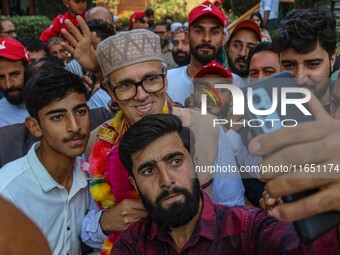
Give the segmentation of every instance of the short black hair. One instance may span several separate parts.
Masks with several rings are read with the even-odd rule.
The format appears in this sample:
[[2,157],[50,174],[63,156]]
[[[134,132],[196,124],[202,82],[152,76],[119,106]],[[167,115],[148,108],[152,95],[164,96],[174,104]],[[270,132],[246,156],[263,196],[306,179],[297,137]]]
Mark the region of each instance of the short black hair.
[[34,39],[31,41],[26,45],[25,45],[28,51],[33,52],[38,52],[42,50],[46,52],[47,55],[49,52],[46,44],[41,41],[42,40],[36,39]]
[[164,21],[160,21],[160,22],[155,23],[152,28],[152,30],[154,30],[156,26],[165,26],[167,31],[170,31],[171,29],[171,28],[170,24]]
[[106,22],[100,19],[94,19],[87,22],[86,22],[91,32],[96,32],[97,37],[99,37],[101,41],[102,41],[109,37],[113,35],[115,35],[115,29],[113,25]]
[[151,143],[162,136],[172,133],[177,133],[181,139],[185,147],[190,153],[192,158],[194,157],[195,139],[193,134],[191,130],[187,127],[183,127],[180,118],[175,115],[169,114],[152,114],[144,117],[129,128],[123,136],[119,144],[119,156],[122,163],[127,170],[130,176],[133,176],[133,170],[132,172],[133,165],[131,155],[138,151],[142,150],[146,147]]
[[172,16],[167,15],[167,17],[166,15],[163,19],[163,21],[167,21],[165,20],[170,19],[174,22],[174,20]]
[[70,93],[75,92],[86,95],[87,91],[79,76],[72,73],[63,68],[52,66],[46,69],[45,67],[30,78],[27,83],[24,87],[23,94],[25,105],[30,115],[38,120],[38,113],[41,109],[49,104],[55,100],[62,99]]
[[143,12],[148,16],[154,15],[154,10],[150,8],[147,9]]
[[253,56],[258,53],[261,52],[266,51],[270,51],[276,53],[277,53],[274,49],[272,43],[270,42],[262,42],[258,44],[257,43],[256,47],[250,50],[247,58],[247,62],[248,66],[250,66],[250,62]]
[[294,49],[296,52],[304,54],[312,51],[316,48],[318,41],[322,48],[326,51],[330,57],[335,53],[337,37],[336,34],[336,21],[334,13],[327,7],[320,7],[318,8],[304,9],[294,10],[289,13],[279,25],[276,35],[273,40],[274,49],[280,53],[290,48]]

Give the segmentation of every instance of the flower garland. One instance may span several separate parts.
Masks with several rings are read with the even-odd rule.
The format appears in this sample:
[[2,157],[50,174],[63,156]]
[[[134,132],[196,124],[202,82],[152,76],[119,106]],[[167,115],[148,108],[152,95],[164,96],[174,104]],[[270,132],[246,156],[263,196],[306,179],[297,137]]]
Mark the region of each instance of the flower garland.
[[[110,123],[102,125],[99,130],[97,135],[99,139],[93,147],[89,160],[89,173],[91,174],[92,178],[90,182],[90,191],[93,197],[100,209],[107,209],[118,204],[123,200],[128,198],[137,199],[139,198],[138,194],[128,180],[128,174],[121,162],[119,158],[118,151],[119,147],[118,144],[121,138],[128,128],[126,118],[122,111],[118,111]],[[112,232],[104,243],[100,253],[102,255],[106,255],[110,254],[113,245],[119,236],[120,232]],[[167,114],[172,111],[172,105],[165,103],[161,112]]]

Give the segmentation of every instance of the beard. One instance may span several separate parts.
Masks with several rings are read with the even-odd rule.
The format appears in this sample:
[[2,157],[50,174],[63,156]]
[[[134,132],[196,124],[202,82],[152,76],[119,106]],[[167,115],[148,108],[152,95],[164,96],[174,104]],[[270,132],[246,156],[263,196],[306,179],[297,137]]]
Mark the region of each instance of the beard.
[[[190,45],[190,51],[193,56],[204,66],[208,64],[213,60],[216,60],[220,53],[222,49],[222,47],[221,46],[218,50],[215,46],[208,44],[199,44],[201,45],[197,45],[195,48]],[[201,48],[206,48],[214,50],[212,54],[199,54],[198,51]]]
[[[141,199],[144,206],[148,212],[150,216],[152,221],[156,222],[161,228],[168,232],[170,230],[184,225],[194,218],[198,212],[200,201],[200,188],[198,178],[194,178],[192,182],[192,194],[186,188],[182,188],[176,187],[170,190],[164,190],[156,199],[155,204],[151,202],[150,198],[146,195],[141,193],[138,187]],[[161,204],[162,200],[170,195],[174,194],[183,194],[185,198],[184,202],[175,202],[169,205],[167,209],[163,208]]]
[[[191,56],[190,53],[185,52],[181,50],[179,50],[175,52],[173,50],[172,52],[173,58],[176,63],[180,66],[184,66],[189,65]],[[186,54],[183,56],[178,56],[179,52],[180,53]]]
[[[2,92],[4,96],[9,102],[10,104],[14,105],[18,105],[23,103],[24,102],[23,97],[23,88],[18,86],[7,89],[1,89]],[[16,92],[18,93],[14,95],[10,94],[12,92]]]
[[[232,60],[227,53],[228,64],[229,68],[231,71],[231,72],[236,74],[239,75],[239,76],[244,78],[248,76],[249,72],[249,68],[248,66],[245,70],[241,70],[237,68],[234,64]],[[235,59],[235,61],[236,63],[236,60],[241,59],[245,61],[247,60],[244,58],[239,58]]]
[[168,45],[169,41],[169,39],[167,38],[162,39],[164,40],[160,40],[161,48],[162,49]]

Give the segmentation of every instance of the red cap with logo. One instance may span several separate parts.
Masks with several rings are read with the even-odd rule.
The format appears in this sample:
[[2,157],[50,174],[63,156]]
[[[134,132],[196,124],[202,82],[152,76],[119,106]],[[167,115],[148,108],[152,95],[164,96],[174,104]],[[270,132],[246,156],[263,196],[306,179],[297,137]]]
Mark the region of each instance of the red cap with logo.
[[143,12],[137,11],[133,13],[130,17],[130,25],[128,29],[129,30],[131,30],[133,23],[137,20],[143,17],[145,17],[148,15]]
[[23,59],[29,63],[30,63],[29,53],[25,47],[18,41],[13,39],[7,38],[0,38],[0,57],[2,57],[10,60],[14,60],[14,61]]
[[215,17],[224,28],[227,24],[227,20],[226,22],[225,16],[222,11],[209,1],[206,1],[201,4],[201,5],[196,7],[191,10],[188,17],[188,21],[189,27],[191,26],[194,21],[203,16],[209,15]]
[[208,64],[203,67],[195,74],[194,79],[200,78],[205,75],[208,74],[216,74],[221,76],[224,78],[232,78],[232,75],[230,71],[224,68],[224,67],[214,60]]
[[229,40],[231,40],[231,39],[239,30],[243,29],[247,29],[253,31],[257,36],[258,41],[261,42],[261,33],[259,28],[257,24],[253,21],[249,19],[241,21],[239,24],[238,23],[232,31],[230,35]]

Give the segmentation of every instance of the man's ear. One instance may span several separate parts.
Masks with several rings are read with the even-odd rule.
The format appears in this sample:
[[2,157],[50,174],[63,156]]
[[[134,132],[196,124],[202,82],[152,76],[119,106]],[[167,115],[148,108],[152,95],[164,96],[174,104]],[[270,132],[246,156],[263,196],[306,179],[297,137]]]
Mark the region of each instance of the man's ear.
[[137,191],[138,195],[140,195],[139,192],[139,191],[136,184],[135,179],[131,176],[129,176],[128,179],[133,186],[136,191]]
[[27,118],[26,116],[25,123],[26,125],[29,130],[35,137],[40,138],[42,135],[42,133],[39,122],[36,118],[29,116]]
[[111,89],[110,88],[109,84],[107,83],[110,82],[105,80],[101,82],[101,87],[102,85],[107,92],[111,98],[111,99],[113,102],[117,102],[118,101],[115,96]]
[[336,60],[336,53],[335,53],[330,57],[331,71],[332,72],[333,72],[335,60]]

